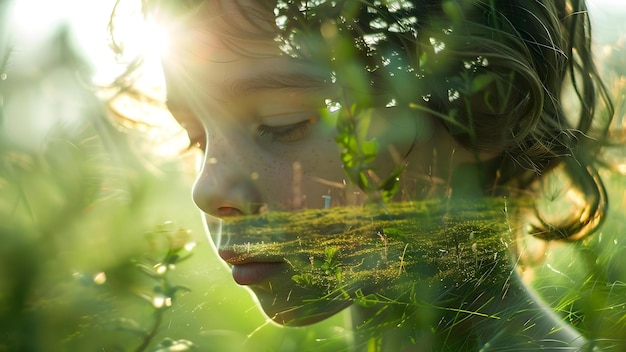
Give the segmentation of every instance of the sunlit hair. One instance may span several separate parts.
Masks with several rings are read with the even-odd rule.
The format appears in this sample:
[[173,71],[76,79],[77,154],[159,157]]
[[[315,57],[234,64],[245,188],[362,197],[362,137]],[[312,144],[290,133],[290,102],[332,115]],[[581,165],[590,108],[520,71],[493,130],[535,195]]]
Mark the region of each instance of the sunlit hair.
[[[496,153],[500,156],[490,166],[489,195],[503,189],[520,194],[535,192],[545,174],[558,172],[567,176],[582,205],[569,216],[556,222],[546,220],[537,210],[537,221],[529,232],[542,239],[576,240],[588,234],[600,224],[607,207],[605,190],[594,165],[607,133],[613,113],[612,105],[592,59],[590,22],[585,2],[574,0],[497,0],[331,1],[264,1],[239,11],[250,22],[245,25],[222,16],[224,0],[144,0],[144,9],[157,17],[166,18],[181,33],[196,20],[209,22],[224,45],[243,54],[254,55],[238,42],[271,38],[277,41],[286,56],[328,67],[329,82],[352,87],[355,92],[354,101],[363,104],[376,104],[369,97],[383,93],[385,101],[427,112],[441,118],[441,122],[454,138],[466,147],[482,152]],[[362,76],[355,80],[353,67],[341,66],[345,62],[356,65]],[[350,53],[350,60],[339,60],[337,52]],[[240,6],[238,0],[228,0],[228,8]],[[274,22],[268,23],[268,14],[274,14]],[[190,16],[201,10],[203,16]],[[354,88],[354,81],[362,83]]]

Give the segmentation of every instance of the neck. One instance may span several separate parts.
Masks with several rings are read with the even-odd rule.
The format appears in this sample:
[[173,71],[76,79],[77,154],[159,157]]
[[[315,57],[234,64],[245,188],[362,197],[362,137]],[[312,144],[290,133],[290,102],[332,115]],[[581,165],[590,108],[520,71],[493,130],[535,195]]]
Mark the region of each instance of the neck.
[[364,307],[356,306],[352,308],[351,313],[355,333],[356,351],[428,351],[451,350],[472,350],[465,348],[460,348],[461,344],[471,341],[451,341],[446,335],[454,337],[467,336],[469,330],[465,323],[456,324],[447,334],[437,330],[440,324],[446,324],[446,319],[453,319],[452,314],[442,314],[433,307],[421,307],[422,312],[409,306],[397,306],[389,307],[382,304],[372,307]]
[[[429,305],[425,297],[418,298],[414,303],[401,304],[397,302],[406,301],[404,296],[396,301],[367,307],[357,306],[352,307],[352,319],[355,330],[356,350],[379,351],[424,351],[457,350],[495,351],[508,350],[540,350],[577,351],[584,350],[586,340],[572,328],[567,325],[513,274],[498,285],[490,284],[491,289],[469,284],[471,292],[461,292],[464,290],[448,290]],[[419,287],[410,291],[413,299]],[[433,296],[435,292],[430,288],[429,296]]]
[[353,304],[352,317],[358,347],[369,351],[498,350],[580,350],[586,341],[581,336],[561,321],[518,276],[516,271],[517,259],[510,252],[515,240],[510,216],[524,201],[512,202],[500,200],[486,201],[450,199],[444,204],[440,204],[446,211],[440,212],[433,209],[425,219],[414,216],[421,225],[411,230],[406,253],[402,273],[396,280],[386,285],[363,304]]

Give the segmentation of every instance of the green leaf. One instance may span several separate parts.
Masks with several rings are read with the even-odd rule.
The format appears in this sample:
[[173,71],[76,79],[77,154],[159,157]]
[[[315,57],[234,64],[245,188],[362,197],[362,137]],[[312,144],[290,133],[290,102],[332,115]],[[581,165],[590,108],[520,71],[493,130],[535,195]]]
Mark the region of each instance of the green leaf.
[[494,81],[494,77],[492,75],[486,74],[482,74],[474,77],[471,82],[470,93],[475,93],[480,91],[484,89],[488,86]]
[[326,259],[330,259],[332,260],[337,252],[337,248],[335,247],[325,247],[325,253]]
[[387,202],[391,200],[399,190],[399,177],[404,169],[404,165],[398,165],[393,171],[381,184],[378,189],[382,192],[383,201]]
[[372,294],[364,295],[361,289],[357,289],[355,292],[356,299],[355,297],[354,303],[364,307],[370,307],[374,306],[379,303],[380,303],[376,296]]
[[369,162],[373,161],[378,154],[379,148],[378,142],[374,139],[373,140],[367,141],[363,141],[361,145],[361,148],[363,156],[372,160],[366,161]]
[[313,276],[309,273],[303,273],[301,274],[297,274],[292,276],[292,280],[297,283],[297,284],[305,287],[314,285],[313,284]]
[[362,190],[367,191],[371,188],[370,187],[369,181],[367,177],[363,172],[359,172],[358,183],[358,185]]

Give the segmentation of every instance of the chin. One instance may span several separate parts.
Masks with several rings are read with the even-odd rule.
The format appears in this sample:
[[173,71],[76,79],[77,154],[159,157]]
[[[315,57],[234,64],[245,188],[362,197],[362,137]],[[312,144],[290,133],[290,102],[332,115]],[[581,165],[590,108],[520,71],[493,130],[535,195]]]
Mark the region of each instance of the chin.
[[342,311],[351,305],[353,301],[345,300],[329,300],[321,299],[304,302],[298,299],[298,302],[290,301],[282,301],[274,300],[275,297],[261,297],[257,296],[261,306],[266,315],[273,321],[279,325],[296,327],[310,325],[326,319]]

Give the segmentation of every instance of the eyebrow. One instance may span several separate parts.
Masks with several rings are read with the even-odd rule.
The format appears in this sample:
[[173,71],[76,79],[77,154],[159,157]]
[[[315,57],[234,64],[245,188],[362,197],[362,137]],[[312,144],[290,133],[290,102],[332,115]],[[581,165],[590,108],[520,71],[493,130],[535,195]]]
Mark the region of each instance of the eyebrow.
[[294,89],[318,89],[322,88],[328,84],[328,80],[324,79],[320,75],[292,72],[285,73],[277,72],[268,72],[246,78],[235,80],[229,85],[228,91],[230,94],[237,95],[247,94],[260,91],[269,90]]

